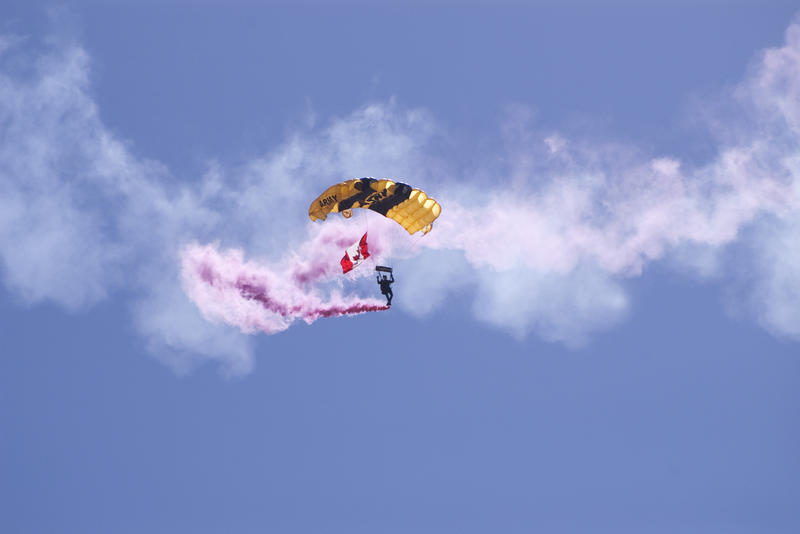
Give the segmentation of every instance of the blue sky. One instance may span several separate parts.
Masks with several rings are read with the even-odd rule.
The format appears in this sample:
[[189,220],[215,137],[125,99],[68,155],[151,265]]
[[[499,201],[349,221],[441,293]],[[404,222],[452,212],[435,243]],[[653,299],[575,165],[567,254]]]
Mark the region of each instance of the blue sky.
[[[236,4],[66,2],[57,6],[11,1],[0,10],[0,532],[309,532],[795,533],[800,527],[798,396],[800,331],[800,27],[794,2],[517,4],[498,7]],[[244,332],[238,307],[209,308],[192,296],[181,254],[187,245],[209,246],[280,282],[288,264],[322,257],[313,247],[323,232],[361,232],[333,221],[327,226],[307,221],[307,204],[330,183],[359,176],[397,177],[424,188],[444,206],[433,232],[395,255],[395,304],[391,311],[307,323],[289,320],[274,333]],[[316,299],[380,297],[365,269],[354,283],[333,279],[306,289]]]

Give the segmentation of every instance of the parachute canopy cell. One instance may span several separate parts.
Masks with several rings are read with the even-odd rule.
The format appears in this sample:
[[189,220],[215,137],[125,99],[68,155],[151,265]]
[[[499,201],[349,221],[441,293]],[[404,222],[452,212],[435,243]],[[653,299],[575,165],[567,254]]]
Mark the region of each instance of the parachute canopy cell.
[[346,218],[352,214],[352,209],[359,208],[371,210],[396,221],[411,234],[421,231],[425,234],[431,230],[433,221],[438,217],[441,211],[440,205],[422,191],[406,184],[386,179],[362,178],[348,180],[331,186],[314,200],[309,207],[309,216],[313,221],[326,219],[329,213],[341,212]]

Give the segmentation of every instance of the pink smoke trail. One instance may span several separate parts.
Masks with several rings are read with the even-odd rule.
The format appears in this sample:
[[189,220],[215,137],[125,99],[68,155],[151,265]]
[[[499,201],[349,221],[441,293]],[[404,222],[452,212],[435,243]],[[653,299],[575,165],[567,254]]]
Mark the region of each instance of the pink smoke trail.
[[[242,332],[249,333],[260,331],[270,334],[286,330],[297,318],[309,324],[320,318],[359,314],[390,309],[380,300],[340,294],[336,291],[324,299],[314,284],[342,276],[339,260],[345,248],[357,240],[357,229],[343,229],[334,223],[318,232],[280,263],[280,267],[245,261],[243,251],[238,249],[220,251],[217,245],[188,245],[181,251],[183,288],[207,319],[226,323],[238,327]],[[376,237],[369,244],[378,254],[381,250],[380,239]],[[367,265],[355,277],[371,276],[371,270]]]

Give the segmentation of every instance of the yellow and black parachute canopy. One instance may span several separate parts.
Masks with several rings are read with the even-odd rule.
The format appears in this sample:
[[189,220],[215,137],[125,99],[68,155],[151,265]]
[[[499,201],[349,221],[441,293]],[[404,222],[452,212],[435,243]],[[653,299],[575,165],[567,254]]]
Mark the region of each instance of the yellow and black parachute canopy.
[[438,217],[441,211],[440,205],[422,191],[406,184],[386,179],[362,178],[348,180],[331,186],[315,199],[309,207],[309,216],[313,221],[326,219],[329,213],[341,212],[346,218],[352,214],[352,209],[359,208],[369,209],[397,222],[411,234],[421,231],[425,234],[431,230],[433,221]]

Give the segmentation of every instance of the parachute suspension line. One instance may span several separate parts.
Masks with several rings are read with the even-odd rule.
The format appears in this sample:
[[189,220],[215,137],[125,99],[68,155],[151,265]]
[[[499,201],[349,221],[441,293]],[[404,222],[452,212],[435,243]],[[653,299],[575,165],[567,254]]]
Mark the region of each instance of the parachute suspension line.
[[[366,210],[358,210],[363,213],[362,214],[363,218],[363,222],[362,226],[366,227],[365,228],[365,230],[369,235],[370,226],[369,221],[370,223],[370,218],[368,213],[366,213]],[[368,234],[368,241],[369,243],[370,238]]]
[[[380,228],[370,224],[375,214],[369,210],[358,209],[353,211],[356,213],[356,220],[361,235],[366,232],[368,236],[367,243],[375,243],[378,238],[377,234],[369,232],[372,229]],[[379,255],[371,255],[372,262],[375,266],[380,265],[390,265],[385,263],[390,256],[387,250],[387,239],[391,242],[391,238],[381,234],[383,249]],[[389,242],[389,247],[392,245]]]
[[384,231],[382,235],[384,251],[381,256],[381,264],[390,268],[394,267],[392,263],[394,257],[397,252],[397,240],[393,231],[395,229],[390,229],[384,228]]
[[368,242],[373,243],[378,243],[381,248],[381,253],[371,256],[375,266],[381,265],[390,266],[389,261],[392,256],[391,252],[394,245],[394,239],[391,232],[387,232],[383,229],[376,218],[379,215],[372,211],[364,209],[365,210],[353,210],[359,214],[359,226],[365,230],[368,234]]
[[[370,234],[370,215],[366,210],[355,210],[357,214],[357,223],[359,227],[359,231],[362,236],[365,232],[367,235],[367,243],[374,242],[374,236]],[[375,260],[373,257],[373,263]]]

